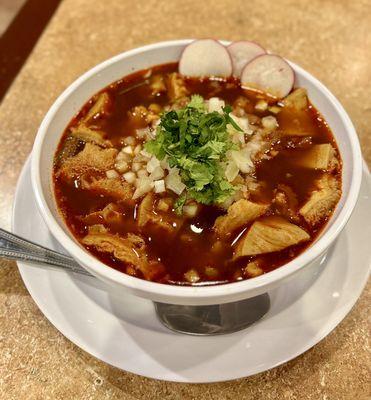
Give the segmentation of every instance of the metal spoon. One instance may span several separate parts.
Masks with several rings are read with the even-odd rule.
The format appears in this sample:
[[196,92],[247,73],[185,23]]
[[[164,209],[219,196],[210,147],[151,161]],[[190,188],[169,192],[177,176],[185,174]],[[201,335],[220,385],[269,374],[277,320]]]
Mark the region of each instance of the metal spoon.
[[14,234],[0,228],[0,257],[11,260],[25,261],[39,264],[43,264],[47,266],[52,266],[69,271],[89,276],[93,276],[76,262],[73,258],[58,252],[49,249],[22,238]]
[[[177,305],[154,302],[155,309],[158,317],[161,323],[168,328],[179,333],[204,336],[231,333],[245,328],[252,324],[264,316],[270,308],[270,300],[268,294],[262,294],[262,295],[236,302],[218,305],[198,306],[193,306]],[[92,277],[94,276],[80,266],[73,258],[58,252],[49,249],[24,239],[12,233],[6,231],[0,228],[0,257],[12,260],[24,261],[56,267],[67,271],[81,274]]]

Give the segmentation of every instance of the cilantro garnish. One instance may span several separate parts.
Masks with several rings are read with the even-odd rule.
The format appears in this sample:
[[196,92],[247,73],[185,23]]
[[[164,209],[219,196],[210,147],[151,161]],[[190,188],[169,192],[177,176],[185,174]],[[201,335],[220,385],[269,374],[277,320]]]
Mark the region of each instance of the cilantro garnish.
[[183,210],[183,207],[186,201],[187,197],[186,195],[180,195],[176,201],[175,200],[174,207],[174,211],[177,213],[175,214],[181,215]]
[[[203,98],[195,94],[184,108],[167,112],[162,115],[155,139],[145,143],[145,149],[162,161],[166,156],[170,167],[175,167],[179,168],[181,180],[187,187],[187,197],[204,204],[222,203],[234,193],[235,188],[225,177],[223,163],[226,159],[226,151],[237,148],[230,139],[226,125],[231,124],[236,130],[242,131],[230,116],[231,107],[227,106],[223,108],[223,113],[213,112],[209,113],[206,111]],[[183,194],[177,201],[176,208],[181,210],[186,198]]]

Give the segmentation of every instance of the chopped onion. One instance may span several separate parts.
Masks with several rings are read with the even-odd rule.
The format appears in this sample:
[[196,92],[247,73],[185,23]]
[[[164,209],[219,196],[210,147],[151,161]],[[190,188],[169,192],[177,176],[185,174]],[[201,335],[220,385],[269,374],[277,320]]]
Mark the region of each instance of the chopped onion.
[[237,143],[245,144],[245,136],[244,132],[241,132],[235,129],[231,124],[227,124],[226,129],[227,127],[227,131],[231,137],[232,142],[239,144]]
[[269,106],[269,110],[271,113],[278,114],[282,109],[282,108],[278,106],[271,106],[270,108]]
[[136,155],[133,159],[133,162],[142,162],[147,163],[149,159],[149,158],[146,157],[141,154]]
[[238,168],[241,172],[246,173],[250,172],[253,166],[253,164],[251,158],[251,154],[246,147],[238,151],[237,150],[233,150],[229,152],[230,159],[234,161]]
[[153,156],[147,164],[147,171],[150,173],[152,173],[156,168],[160,166],[160,162],[157,158]]
[[165,212],[169,210],[170,206],[168,199],[161,198],[158,202],[157,207],[158,210],[163,211]]
[[136,136],[141,139],[143,139],[147,137],[150,133],[150,130],[147,126],[146,128],[138,129],[136,131]]
[[225,170],[225,175],[228,181],[228,182],[232,182],[237,176],[239,172],[239,168],[238,167],[234,161],[231,161],[227,163],[227,166]]
[[122,151],[120,151],[117,155],[116,160],[119,161],[123,160],[124,161],[130,161],[131,157],[126,153],[125,153]]
[[124,138],[124,142],[127,146],[128,145],[134,146],[136,142],[135,138],[131,136],[126,137]]
[[247,143],[243,150],[248,154],[249,154],[250,158],[254,157],[255,154],[262,150],[263,143],[256,135],[254,138]]
[[197,204],[191,204],[187,205],[184,205],[183,208],[183,214],[187,217],[192,218],[196,216],[198,212],[199,208]]
[[269,130],[273,130],[277,128],[278,127],[278,123],[275,117],[271,116],[265,116],[267,117],[263,117],[261,121],[263,127]]
[[180,175],[179,177],[179,172],[176,168],[172,168],[169,173],[165,180],[166,187],[174,192],[179,195],[183,192],[186,187],[186,186],[181,180]]
[[122,151],[124,153],[131,155],[133,154],[133,150],[131,146],[127,146],[123,148]]
[[139,154],[142,149],[142,148],[141,144],[139,144],[134,148],[133,153],[134,151],[134,155],[139,155]]
[[140,171],[138,170],[142,169],[142,164],[138,162],[134,162],[132,165],[132,170],[135,172]]
[[128,172],[124,174],[123,173],[123,177],[127,182],[132,184],[133,183],[136,181],[136,177],[135,173],[130,171],[131,172]]
[[237,125],[241,128],[244,133],[251,135],[252,133],[252,131],[249,125],[248,119],[243,117],[238,117],[232,114],[230,114],[230,116]]
[[160,166],[165,170],[170,170],[170,168],[167,161],[167,157],[164,158],[164,159],[160,161]]
[[106,175],[108,179],[113,179],[119,177],[119,175],[117,171],[112,169],[113,170],[110,170],[106,171]]
[[158,180],[154,181],[154,189],[155,193],[160,193],[165,192],[165,184],[164,180]]
[[164,177],[164,170],[159,166],[154,169],[154,171],[150,174],[150,178],[153,180],[157,180],[160,179]]
[[263,111],[267,110],[268,106],[268,103],[264,100],[259,100],[255,105],[255,109],[259,111]]
[[199,281],[200,279],[200,277],[197,271],[193,269],[189,269],[184,275],[184,276],[188,282],[193,283],[195,283]]
[[142,169],[137,172],[137,176],[140,178],[142,177],[146,177],[148,176],[148,172],[144,169]]
[[126,161],[121,159],[122,160],[118,160],[115,165],[115,169],[119,172],[122,173],[128,170],[129,166],[127,162]]
[[141,150],[140,153],[141,155],[149,159],[152,157],[151,153],[150,153],[145,150]]
[[136,199],[151,191],[154,185],[152,180],[147,177],[142,177],[138,179],[137,178],[136,185],[137,189],[135,191],[132,198],[135,199]]
[[213,97],[208,100],[208,112],[210,112],[210,113],[215,111],[219,113],[223,113],[223,107],[225,107],[225,101],[216,97]]

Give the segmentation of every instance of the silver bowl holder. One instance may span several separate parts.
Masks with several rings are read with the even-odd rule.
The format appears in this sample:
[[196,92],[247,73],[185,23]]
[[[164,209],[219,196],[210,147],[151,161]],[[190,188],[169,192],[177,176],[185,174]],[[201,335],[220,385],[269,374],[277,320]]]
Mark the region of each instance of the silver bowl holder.
[[267,293],[241,301],[218,305],[198,306],[177,305],[154,302],[156,313],[161,323],[166,327],[176,332],[185,334],[196,335],[215,335],[232,333],[246,328],[263,317],[268,311],[270,307],[270,299]]

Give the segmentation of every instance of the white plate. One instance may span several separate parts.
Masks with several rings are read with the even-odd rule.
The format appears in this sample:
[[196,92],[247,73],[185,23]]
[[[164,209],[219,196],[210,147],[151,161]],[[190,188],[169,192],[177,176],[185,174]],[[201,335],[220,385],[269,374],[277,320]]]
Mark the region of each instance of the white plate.
[[[252,375],[269,369],[285,362],[301,354],[316,344],[333,330],[350,310],[360,295],[369,274],[370,259],[369,242],[365,238],[371,238],[370,191],[370,179],[365,167],[361,192],[358,204],[351,219],[335,244],[322,259],[321,263],[305,269],[299,276],[270,293],[272,307],[266,316],[248,329],[229,335],[209,337],[194,337],[174,333],[163,327],[157,319],[151,302],[122,293],[112,293],[106,285],[95,279],[71,274],[63,271],[48,270],[22,262],[18,263],[21,275],[28,290],[41,311],[58,330],[79,347],[101,360],[123,370],[158,379],[181,382],[212,382],[229,380]],[[48,247],[61,251],[60,247],[51,236],[37,210],[31,189],[29,162],[27,162],[18,182],[13,215],[13,232]]]

